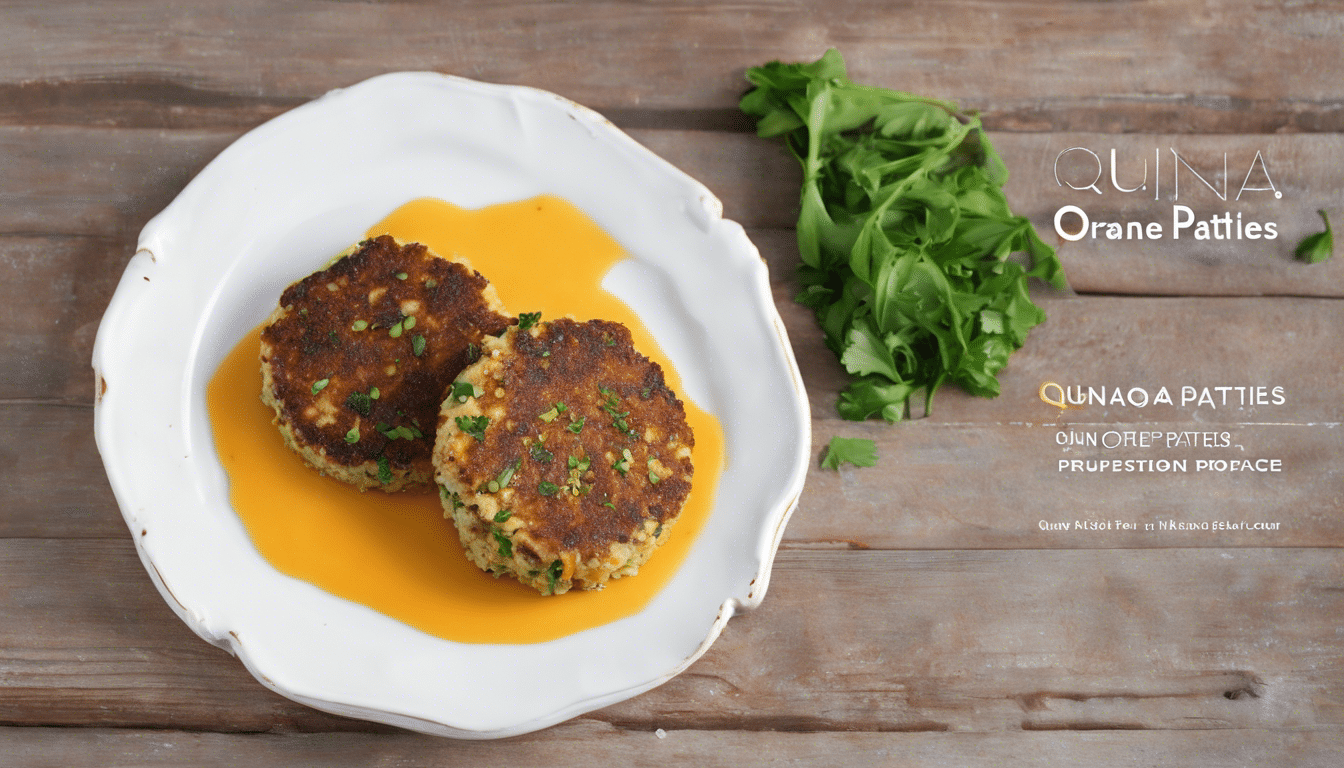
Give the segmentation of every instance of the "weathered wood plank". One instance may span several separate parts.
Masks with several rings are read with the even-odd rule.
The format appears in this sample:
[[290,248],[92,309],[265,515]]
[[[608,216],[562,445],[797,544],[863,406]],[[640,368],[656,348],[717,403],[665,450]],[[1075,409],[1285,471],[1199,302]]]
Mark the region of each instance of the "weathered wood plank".
[[[812,60],[831,44],[843,47],[856,79],[955,100],[988,113],[995,127],[1031,130],[1339,131],[1344,122],[1344,92],[1334,74],[1342,18],[1333,2],[1299,6],[1219,4],[1194,12],[1176,0],[1117,5],[1041,0],[1003,5],[978,2],[879,4],[857,2],[722,4],[564,3],[518,7],[481,2],[447,4],[263,3],[233,3],[226,14],[209,4],[140,2],[105,5],[32,3],[9,4],[0,38],[1,120],[92,121],[126,124],[198,125],[237,109],[249,120],[379,73],[399,69],[436,70],[480,79],[544,87],[598,108],[652,110],[731,109],[744,88],[743,70],[771,59]],[[275,51],[304,67],[277,63]],[[360,55],[373,44],[378,55]]]
[[[814,457],[834,435],[875,439],[882,460],[879,469],[825,471],[814,465],[788,535],[799,541],[844,541],[881,548],[1292,546],[1344,546],[1344,522],[1336,513],[1344,496],[1344,470],[1335,459],[1344,448],[1344,428],[1333,377],[1341,364],[1338,329],[1344,322],[1344,301],[1318,299],[1042,298],[1051,320],[1038,328],[1000,376],[1004,392],[995,400],[976,398],[949,386],[938,393],[932,416],[897,425],[841,421],[833,406],[846,377],[804,307],[780,302],[808,391],[814,422]],[[23,312],[12,318],[11,355],[25,363],[0,373],[1,391],[16,399],[41,395],[44,401],[14,400],[0,407],[0,536],[117,537],[124,535],[94,447],[89,409],[93,385],[88,359],[93,323],[58,325],[22,345]],[[1142,388],[1153,397],[1165,386],[1175,401],[1172,405],[1089,405],[1062,411],[1039,400],[1038,389],[1047,380],[1080,391]],[[1283,386],[1284,405],[1240,407],[1232,390],[1230,407],[1179,403],[1183,387]],[[1185,471],[1153,473],[1153,464],[1121,466],[1121,471],[1077,471],[1058,462],[1185,460]],[[1145,531],[1164,522],[1278,523],[1275,530]],[[1139,526],[1133,531],[1040,531],[1039,523],[1117,519]],[[1280,460],[1278,472],[1201,470],[1198,460]],[[1147,445],[1106,449],[1104,443],[1128,432],[1150,433]],[[1061,436],[1097,440],[1099,445],[1060,445]],[[29,300],[20,294],[0,314]]]
[[[765,602],[755,613],[734,619],[715,646],[686,673],[652,692],[588,716],[627,729],[954,731],[1145,728],[1161,729],[1252,728],[1301,729],[1340,725],[1344,718],[1344,653],[1335,638],[1344,609],[1344,553],[1329,550],[999,551],[889,552],[784,548]],[[222,731],[321,730],[362,727],[288,703],[250,680],[239,663],[194,637],[159,598],[127,541],[0,541],[0,724],[92,725]]]
[[628,730],[585,719],[526,736],[495,742],[458,742],[411,734],[224,734],[100,729],[0,728],[0,747],[16,765],[28,768],[111,768],[230,765],[269,766],[321,765],[330,767],[435,765],[440,766],[590,766],[598,763],[643,766],[682,765],[731,768],[748,765],[946,766],[950,768],[999,768],[1006,765],[1045,768],[1073,768],[1085,766],[1160,765],[1164,768],[1238,768],[1245,766],[1308,768],[1334,768],[1344,757],[1344,740],[1337,729],[1286,732],[1265,730],[1153,732],[957,733],[811,733],[675,730],[670,731]]
[[[1293,260],[1291,251],[1302,237],[1322,227],[1316,209],[1329,209],[1338,221],[1344,213],[1344,188],[1337,165],[1323,159],[1344,155],[1344,135],[1240,136],[1117,135],[1053,133],[1036,135],[998,134],[991,136],[1012,172],[1006,191],[1016,213],[1031,218],[1048,242],[1061,243],[1052,226],[1056,211],[1069,204],[1084,208],[1092,220],[1163,225],[1163,239],[1109,241],[1105,235],[1062,244],[1059,251],[1074,290],[1082,292],[1184,295],[1342,295],[1344,258],[1312,266]],[[164,207],[201,167],[239,135],[238,130],[164,131],[58,127],[28,128],[0,127],[0,235],[21,235],[21,240],[0,242],[0,259],[19,264],[42,236],[94,237],[105,250],[80,245],[81,266],[108,275],[130,255],[140,226]],[[633,129],[632,136],[707,185],[724,203],[726,216],[751,229],[766,255],[785,275],[797,261],[789,232],[795,222],[800,177],[796,165],[779,143],[744,134],[679,130]],[[1191,228],[1179,239],[1172,239],[1173,204],[1188,204],[1200,220],[1225,213],[1251,221],[1275,221],[1280,236],[1274,240],[1195,240]],[[1061,152],[1077,145],[1091,148],[1104,163],[1103,195],[1072,190],[1055,182],[1055,164]],[[1096,176],[1095,161],[1076,151],[1063,159],[1061,180],[1082,186]],[[1109,150],[1117,149],[1118,182],[1127,189],[1140,184],[1147,163],[1150,184],[1161,183],[1160,201],[1145,191],[1123,194],[1109,187]],[[1254,166],[1249,186],[1265,186],[1264,173],[1283,195],[1239,189]],[[1191,168],[1181,167],[1180,194],[1176,195],[1174,148]],[[1191,167],[1229,199],[1223,202],[1195,177]],[[1079,226],[1072,216],[1065,225],[1070,233]],[[1224,152],[1228,155],[1228,173],[1222,171]]]

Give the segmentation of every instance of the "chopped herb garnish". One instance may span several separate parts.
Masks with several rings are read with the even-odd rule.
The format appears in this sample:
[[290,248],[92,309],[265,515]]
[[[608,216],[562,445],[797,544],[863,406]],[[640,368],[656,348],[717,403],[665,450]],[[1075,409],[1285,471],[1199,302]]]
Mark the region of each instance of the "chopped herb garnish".
[[472,363],[478,360],[480,356],[480,349],[476,343],[473,342],[468,344],[466,351],[466,358],[468,363]]
[[461,381],[453,383],[450,397],[460,402],[464,402],[471,397],[479,397],[483,394],[483,390],[479,389],[469,382]]
[[865,467],[875,466],[877,459],[875,444],[873,440],[858,438],[833,437],[828,446],[821,466],[826,469],[838,469],[841,462],[847,462],[856,466]]
[[502,509],[493,516],[493,521],[497,523],[502,523],[507,521],[512,516],[512,511],[508,509]]
[[417,333],[412,340],[412,344],[413,354],[417,357],[421,356],[425,349],[426,342],[424,336]]
[[358,442],[360,438],[360,433],[358,427],[354,426],[345,434],[345,441],[350,444],[353,444]]
[[358,392],[352,392],[347,398],[345,405],[352,410],[363,416],[369,416],[371,412],[371,398],[369,394]]
[[508,486],[514,475],[521,465],[521,458],[515,460],[512,464],[506,467],[495,479],[491,480],[486,483],[486,488],[489,492],[494,493]]
[[498,553],[501,558],[512,558],[512,542],[499,528],[493,528],[492,533],[498,545]]
[[551,409],[539,415],[539,418],[545,422],[549,423],[559,416],[559,412],[556,407],[552,407]]
[[559,486],[549,481],[541,481],[538,486],[538,492],[545,496],[552,496],[559,492]]
[[415,327],[417,322],[415,316],[407,316],[403,322],[403,326],[405,330],[410,330]]
[[478,441],[483,442],[485,438],[484,434],[490,420],[487,416],[482,415],[474,417],[459,416],[455,420],[456,424],[461,431],[476,438]]
[[437,287],[438,283],[436,279],[431,278],[424,281],[424,286],[431,289]]
[[554,454],[546,449],[539,443],[535,443],[529,447],[529,452],[532,458],[536,461],[546,463],[551,462],[554,458]]
[[657,484],[661,479],[652,469],[648,473],[648,479],[651,484]]
[[558,413],[563,413],[567,410],[567,406],[562,402],[556,402],[554,406]]
[[634,430],[630,428],[626,420],[630,413],[629,411],[619,411],[620,402],[619,397],[613,390],[599,386],[599,392],[606,398],[601,408],[613,417],[613,426],[629,439],[634,440],[638,437]]
[[324,378],[314,382],[311,387],[311,393],[315,395],[327,387],[330,382],[330,378]]
[[589,468],[591,464],[591,461],[588,457],[578,458],[572,455],[568,457],[568,467],[571,469],[576,469],[581,473],[586,472]]
[[369,397],[374,400],[379,399],[380,395],[379,389],[376,387],[372,387],[369,392]]
[[557,559],[548,567],[547,572],[549,591],[551,594],[555,594],[555,589],[560,578],[563,573],[563,565],[562,561]]
[[540,320],[541,312],[535,312],[531,313],[523,313],[519,315],[518,322],[518,330],[526,330],[532,327]]
[[386,456],[379,456],[377,460],[378,472],[378,478],[382,484],[388,484],[392,482],[393,478],[389,462]]
[[404,320],[398,322],[389,329],[389,336],[393,338],[398,338],[402,335],[405,321]]
[[621,456],[612,464],[612,468],[616,469],[624,478],[627,474],[632,460],[632,455],[629,449],[627,448],[622,450]]
[[368,327],[368,321],[362,320],[357,320],[352,323],[351,329],[356,332],[365,331]]
[[565,428],[569,431],[575,434],[581,433],[586,421],[586,417],[581,417],[575,420],[571,416],[571,423]]
[[405,280],[408,278],[408,274],[405,272],[399,272],[394,276],[399,280]]
[[610,500],[603,502],[603,506],[609,507],[613,509],[617,509],[613,502],[610,501]]

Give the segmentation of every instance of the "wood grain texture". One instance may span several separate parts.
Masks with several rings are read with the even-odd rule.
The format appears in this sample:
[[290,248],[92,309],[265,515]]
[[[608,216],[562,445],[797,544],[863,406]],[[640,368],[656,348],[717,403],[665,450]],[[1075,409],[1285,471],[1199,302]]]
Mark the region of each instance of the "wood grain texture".
[[188,765],[321,765],[329,768],[435,766],[501,765],[543,768],[615,763],[639,767],[690,765],[718,768],[811,764],[877,766],[952,765],[963,768],[1115,766],[1160,765],[1164,768],[1240,768],[1249,767],[1334,768],[1344,757],[1344,741],[1338,729],[1287,731],[1020,732],[1012,734],[863,732],[798,733],[695,730],[627,730],[596,721],[578,720],[541,733],[497,742],[453,742],[411,734],[228,734],[106,729],[0,728],[0,748],[18,764],[35,768],[151,768]]
[[[1344,553],[1328,550],[983,551],[893,552],[785,548],[780,555],[765,604],[753,613],[733,619],[714,647],[685,673],[648,694],[586,716],[627,729],[942,731],[1335,727],[1344,724],[1344,651],[1335,640],[1336,617],[1344,607]],[[128,541],[10,540],[0,542],[0,724],[94,725],[240,732],[384,729],[319,713],[282,699],[252,680],[237,661],[195,637],[172,613],[152,587]]]
[[726,6],[706,2],[502,4],[479,2],[446,4],[305,2],[269,3],[252,0],[222,8],[209,3],[7,4],[0,42],[1,120],[194,126],[220,119],[220,112],[262,119],[297,102],[389,70],[435,70],[478,79],[543,87],[600,109],[677,110],[733,107],[744,88],[743,70],[772,59],[811,60],[833,44],[846,52],[854,79],[955,100],[987,113],[993,127],[1024,130],[1154,131],[1176,125],[1193,132],[1339,131],[1344,122],[1344,93],[1338,80],[1324,74],[1337,63],[1341,21],[1336,2],[1297,5],[1210,3],[1194,9],[1176,0],[1105,4],[1051,0],[993,3],[964,0],[949,3],[773,2]]
[[[1323,159],[1344,154],[1344,136],[1115,136],[1067,133],[990,136],[1012,173],[1005,191],[1016,213],[1030,218],[1047,241],[1057,245],[1073,290],[1088,293],[1191,295],[1344,295],[1344,259],[1310,266],[1291,257],[1298,240],[1323,226],[1315,211],[1323,208],[1344,221],[1344,188],[1337,165]],[[78,248],[81,267],[106,280],[130,257],[140,227],[161,210],[209,160],[241,134],[236,130],[171,131],[74,127],[0,128],[0,261],[30,270],[37,237],[87,238],[89,243],[52,242],[51,247],[67,251]],[[749,228],[782,280],[788,276],[798,256],[789,231],[796,220],[800,178],[796,163],[779,143],[744,134],[681,130],[633,129],[631,136],[702,182],[724,202],[725,215]],[[1109,150],[1117,149],[1119,184],[1129,189],[1143,178],[1145,162],[1155,184],[1161,162],[1161,195],[1077,192],[1055,182],[1055,163],[1060,153],[1074,146],[1087,146],[1103,158],[1109,179]],[[1225,213],[1278,224],[1278,240],[1233,241],[1170,239],[1173,204],[1188,204],[1200,219]],[[1083,206],[1093,220],[1163,224],[1166,236],[1156,241],[1090,239],[1063,243],[1052,227],[1056,211],[1069,204]],[[1228,201],[1224,203],[1182,166],[1180,196],[1176,195],[1172,149],[1222,192],[1223,154],[1228,154]],[[1249,190],[1234,200],[1258,152],[1282,198]],[[1065,158],[1063,179],[1082,185],[1087,169],[1068,166],[1075,153]],[[1264,175],[1257,170],[1252,186]]]
[[[996,399],[975,398],[951,386],[939,391],[930,417],[899,424],[843,422],[833,407],[846,378],[805,307],[780,303],[814,415],[812,456],[819,457],[832,435],[874,439],[886,471],[847,468],[837,473],[812,465],[800,508],[787,531],[790,538],[889,548],[1287,546],[1344,546],[1344,521],[1335,513],[1344,501],[1344,470],[1335,459],[1344,449],[1344,428],[1334,382],[1339,370],[1339,329],[1344,323],[1344,301],[1320,299],[1176,299],[1045,296],[1041,301],[1052,319],[1036,330],[1000,376],[1004,392]],[[16,400],[0,406],[0,465],[7,469],[0,483],[0,536],[118,536],[122,529],[106,511],[113,505],[91,436],[92,372],[87,366],[93,323],[65,325],[76,333],[22,341],[23,312],[17,313],[9,343],[28,364],[8,371],[0,386]],[[1045,380],[1081,390],[1125,391],[1138,386],[1155,398],[1163,387],[1176,399],[1172,405],[1090,405],[1062,411],[1039,400],[1038,389]],[[1186,386],[1201,392],[1213,387],[1283,387],[1284,405],[1240,406],[1237,391],[1209,392],[1213,398],[1231,397],[1230,405],[1179,404]],[[1119,472],[1061,470],[1059,461],[1186,461],[1186,471],[1152,474],[1151,464],[1130,465]],[[1278,523],[1275,530],[1145,531],[1142,526],[1164,522]],[[1041,532],[1039,523],[1119,519],[1140,527],[1135,531]],[[1278,459],[1279,472],[1200,470],[1199,460]],[[1107,449],[1104,441],[1148,432],[1147,444]],[[1093,436],[1097,446],[1060,445],[1069,435]],[[1136,497],[1114,491],[1133,487]]]

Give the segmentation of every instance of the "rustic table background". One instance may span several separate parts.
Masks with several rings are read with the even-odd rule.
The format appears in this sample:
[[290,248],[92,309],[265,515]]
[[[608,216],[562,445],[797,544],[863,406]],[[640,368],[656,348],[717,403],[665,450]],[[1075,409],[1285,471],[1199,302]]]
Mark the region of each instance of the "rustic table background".
[[[1344,765],[1344,475],[1341,471],[1344,257],[1307,267],[1290,256],[1325,207],[1344,225],[1344,6],[1338,3],[1018,2],[488,3],[255,2],[0,3],[0,669],[0,765],[736,765],[814,760],[826,764],[1309,766]],[[529,736],[488,743],[446,741],[312,711],[265,690],[233,658],[193,636],[159,597],[138,561],[93,445],[90,353],[98,322],[143,226],[215,154],[251,127],[338,86],[408,68],[546,88],[593,107],[716,192],[761,249],[811,398],[816,453],[833,434],[874,438],[883,459],[877,469],[813,470],[780,551],[769,594],[759,611],[732,620],[716,645],[683,675],[645,695]],[[1060,251],[1075,293],[1035,292],[1050,316],[1003,373],[1003,396],[991,402],[944,390],[931,417],[900,425],[841,422],[832,407],[844,377],[805,309],[791,302],[798,170],[777,143],[757,139],[735,108],[745,68],[771,59],[812,60],[831,44],[843,49],[856,80],[921,92],[979,110],[1014,176],[1007,189],[1012,205],[1048,234],[1054,209],[1074,201],[1096,217],[1166,220],[1171,203],[1056,187],[1051,168],[1059,150],[1080,144],[1136,163],[1174,148],[1205,172],[1228,153],[1234,190],[1255,151],[1262,151],[1283,201],[1235,205],[1279,222],[1282,238],[1261,243],[1067,243]],[[1057,473],[1056,429],[1073,420],[1232,431],[1251,454],[1283,458],[1280,476],[1088,476]],[[1102,385],[1284,385],[1290,403],[1260,412],[1108,409],[1060,415],[1034,397],[1043,380]],[[1279,532],[1040,532],[1038,520],[1109,519],[1144,521],[1226,519],[1280,522]],[[1184,188],[1205,213],[1233,208],[1197,188]]]

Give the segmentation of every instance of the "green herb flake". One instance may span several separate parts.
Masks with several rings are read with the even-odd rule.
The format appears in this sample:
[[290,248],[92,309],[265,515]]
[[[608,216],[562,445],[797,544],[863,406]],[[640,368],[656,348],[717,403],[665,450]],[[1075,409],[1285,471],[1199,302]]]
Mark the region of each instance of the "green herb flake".
[[351,326],[352,331],[359,332],[366,330],[368,327],[368,322],[361,319],[353,322]]
[[314,382],[311,387],[311,392],[314,396],[327,387],[330,382],[330,378],[324,378]]
[[[813,309],[827,344],[852,376],[836,405],[843,418],[862,420],[876,415],[893,422],[910,416],[909,398],[922,392],[927,415],[936,389],[950,381],[976,395],[992,397],[1000,392],[997,374],[1046,315],[1028,298],[1027,277],[1039,278],[1065,290],[1063,269],[1053,249],[1040,239],[1028,218],[1012,215],[1001,189],[1007,178],[1007,168],[987,140],[979,117],[953,104],[850,82],[841,54],[831,49],[817,62],[792,64],[774,62],[747,70],[747,79],[756,87],[739,102],[743,112],[756,117],[759,137],[781,137],[804,169],[797,237],[801,258],[798,301]],[[1007,257],[1025,251],[1029,268]]]
[[412,346],[413,354],[417,357],[421,356],[425,349],[426,342],[424,336],[417,333],[412,340]]
[[648,479],[651,484],[657,484],[661,479],[654,471],[650,470],[648,473]]
[[518,458],[504,469],[495,479],[491,480],[487,483],[488,490],[493,493],[498,491],[508,486],[517,471],[521,466],[522,459]]
[[1326,225],[1324,231],[1307,236],[1300,242],[1295,251],[1296,258],[1305,262],[1314,264],[1322,262],[1332,257],[1333,247],[1333,238],[1331,226],[1325,209],[1317,211]]
[[544,496],[553,496],[557,494],[559,490],[559,486],[554,483],[547,481],[541,481],[538,486],[538,492]]
[[473,342],[468,344],[466,351],[466,359],[469,364],[476,362],[479,358],[481,353],[479,346]]
[[615,511],[616,507],[613,502],[610,501],[610,500],[603,502],[603,506],[609,507],[613,509]]
[[360,392],[352,392],[347,398],[345,402],[346,406],[357,413],[362,416],[369,416],[371,412],[371,395]]
[[384,485],[392,483],[393,475],[391,471],[389,462],[386,456],[379,456],[377,460],[378,474],[379,481]]
[[633,458],[629,448],[622,450],[621,455],[613,462],[612,467],[618,471],[622,477],[626,476],[629,470]]
[[492,528],[492,534],[498,546],[498,553],[501,558],[511,558],[513,545],[510,539],[498,528]]
[[541,312],[535,312],[531,313],[523,313],[518,316],[518,330],[527,330],[534,326],[539,321],[541,316]]
[[416,327],[417,321],[414,316],[407,316],[403,322],[403,326],[405,330],[410,330]]
[[553,406],[551,409],[539,415],[539,418],[544,422],[549,423],[555,420],[559,414],[558,410]]
[[438,283],[436,279],[430,278],[424,281],[424,285],[426,288],[431,289],[437,287]]
[[861,467],[870,467],[875,465],[877,460],[876,448],[873,440],[860,438],[846,438],[837,436],[832,438],[823,457],[821,466],[826,469],[838,469],[841,462],[846,462]]
[[360,433],[357,425],[350,429],[346,434],[344,439],[349,444],[354,444],[358,442],[360,438]]
[[408,274],[405,272],[399,272],[394,276],[399,280],[405,280],[408,278]]
[[392,338],[398,338],[402,335],[405,321],[404,320],[398,322],[389,329],[389,336]]
[[369,397],[374,400],[379,399],[380,395],[379,389],[376,387],[372,387],[369,392]]
[[554,460],[554,454],[546,449],[539,443],[535,443],[529,447],[530,456],[536,461],[544,463],[548,463]]
[[571,416],[571,423],[565,428],[572,433],[577,434],[581,433],[586,421],[586,417],[581,417],[575,420]]
[[502,509],[494,515],[493,520],[496,523],[504,523],[511,517],[512,511],[508,509]]
[[483,415],[472,417],[462,416],[456,417],[455,422],[459,429],[463,432],[476,438],[478,442],[483,442],[485,438],[485,431],[489,425],[490,420],[488,416]]
[[462,403],[466,402],[468,398],[481,396],[483,391],[471,383],[463,381],[453,383],[451,391],[450,398]]
[[554,594],[558,582],[563,572],[564,567],[562,561],[557,559],[549,566],[546,572],[548,580],[549,593]]

